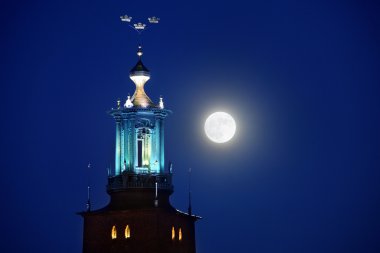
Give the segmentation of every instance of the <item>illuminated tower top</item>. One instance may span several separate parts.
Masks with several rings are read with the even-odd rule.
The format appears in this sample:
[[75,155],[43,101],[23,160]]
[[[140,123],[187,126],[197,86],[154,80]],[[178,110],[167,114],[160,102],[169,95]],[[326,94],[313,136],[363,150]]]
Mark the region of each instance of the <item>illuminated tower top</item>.
[[137,54],[139,58],[139,59],[137,63],[131,70],[129,75],[131,80],[135,83],[136,87],[135,93],[132,97],[131,101],[134,106],[139,107],[145,108],[150,107],[156,107],[149,97],[147,95],[144,90],[144,86],[146,82],[150,79],[150,73],[148,69],[143,64],[141,59],[143,54],[142,48],[140,45],[138,48]]
[[138,58],[138,62],[130,71],[129,76],[135,85],[135,91],[132,97],[128,96],[124,104],[118,101],[117,108],[113,108],[109,113],[115,119],[116,123],[115,162],[115,171],[109,175],[108,193],[115,191],[128,191],[133,188],[155,189],[157,184],[157,188],[161,190],[166,190],[170,195],[172,191],[170,164],[165,165],[164,138],[164,121],[170,111],[165,109],[161,96],[157,104],[153,103],[145,92],[144,87],[146,83],[150,78],[150,72],[144,65],[141,60],[143,52],[140,45],[137,52]]

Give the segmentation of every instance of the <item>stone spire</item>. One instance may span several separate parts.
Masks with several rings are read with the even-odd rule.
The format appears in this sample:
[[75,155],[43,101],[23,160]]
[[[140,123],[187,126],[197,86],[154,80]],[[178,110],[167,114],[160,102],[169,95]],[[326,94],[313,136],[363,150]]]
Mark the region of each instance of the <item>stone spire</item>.
[[136,65],[131,69],[130,74],[130,79],[135,83],[136,87],[136,89],[131,99],[133,105],[137,107],[147,108],[150,107],[156,107],[156,106],[147,95],[144,90],[144,86],[146,82],[150,79],[150,73],[148,69],[144,66],[141,60],[141,58],[143,54],[142,48],[140,45],[138,48],[137,54],[139,58],[139,59]]

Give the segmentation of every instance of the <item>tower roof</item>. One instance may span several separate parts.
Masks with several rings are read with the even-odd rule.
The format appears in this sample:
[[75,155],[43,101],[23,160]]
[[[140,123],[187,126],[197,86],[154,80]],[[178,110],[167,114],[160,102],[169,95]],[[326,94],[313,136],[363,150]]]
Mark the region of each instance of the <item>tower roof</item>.
[[140,45],[138,48],[137,55],[139,56],[139,60],[135,66],[131,69],[130,74],[131,75],[136,75],[143,74],[143,73],[140,72],[145,72],[144,74],[151,75],[149,73],[149,71],[144,65],[141,60],[141,57],[143,53],[142,51],[142,47]]
[[136,85],[136,89],[133,96],[132,97],[131,102],[132,102],[134,106],[146,108],[147,107],[156,107],[156,106],[151,100],[145,92],[144,90],[144,86],[146,82],[150,79],[150,73],[148,69],[146,68],[142,62],[141,58],[143,54],[142,48],[140,45],[138,48],[137,54],[139,58],[138,62],[137,63],[131,70],[129,75],[131,79],[135,84]]

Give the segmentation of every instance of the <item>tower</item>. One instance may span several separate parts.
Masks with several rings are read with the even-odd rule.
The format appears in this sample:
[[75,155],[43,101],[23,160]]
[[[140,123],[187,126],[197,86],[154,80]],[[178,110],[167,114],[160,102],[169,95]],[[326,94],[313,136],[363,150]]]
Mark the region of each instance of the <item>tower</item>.
[[80,214],[84,219],[83,244],[83,253],[119,253],[123,252],[132,253],[195,253],[195,221],[201,217],[177,210],[170,204],[169,197],[173,192],[171,164],[165,164],[164,141],[164,122],[170,111],[164,108],[164,104],[161,97],[158,105],[154,104],[145,92],[144,87],[146,83],[150,78],[150,72],[142,62],[143,51],[140,45],[137,52],[138,61],[128,74],[136,87],[133,96],[129,96],[123,105],[119,100],[116,107],[108,112],[116,120],[115,172],[108,176],[107,192],[110,196],[110,203],[103,208],[93,211],[89,208]]

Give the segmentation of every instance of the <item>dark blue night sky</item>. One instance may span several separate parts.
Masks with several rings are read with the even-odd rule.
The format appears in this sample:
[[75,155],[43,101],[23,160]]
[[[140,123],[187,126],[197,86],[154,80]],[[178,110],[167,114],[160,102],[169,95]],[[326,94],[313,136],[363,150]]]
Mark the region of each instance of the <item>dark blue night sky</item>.
[[[114,162],[115,123],[106,111],[134,92],[134,85],[128,78],[129,71],[136,63],[137,35],[118,19],[121,14],[131,15],[137,21],[153,15],[161,17],[161,23],[143,35],[144,63],[150,70],[152,77],[146,86],[147,93],[156,103],[162,94],[166,107],[174,111],[166,122],[166,161],[173,161],[175,192],[172,197],[173,206],[187,211],[187,173],[190,166],[193,172],[193,212],[203,217],[197,224],[197,253],[234,252],[290,252],[294,253],[347,252],[380,252],[380,36],[380,8],[376,1],[186,1],[163,2],[159,1],[20,1],[0,2],[0,81],[1,107],[0,252],[28,252],[53,253],[82,252],[82,218],[74,213],[85,209],[87,180],[91,183],[93,207],[100,208],[108,202],[105,188],[108,166]],[[233,140],[225,145],[212,144],[204,135],[203,123],[209,113],[221,110],[231,113],[237,122],[237,133]],[[93,166],[89,174],[87,167],[89,161]]]

